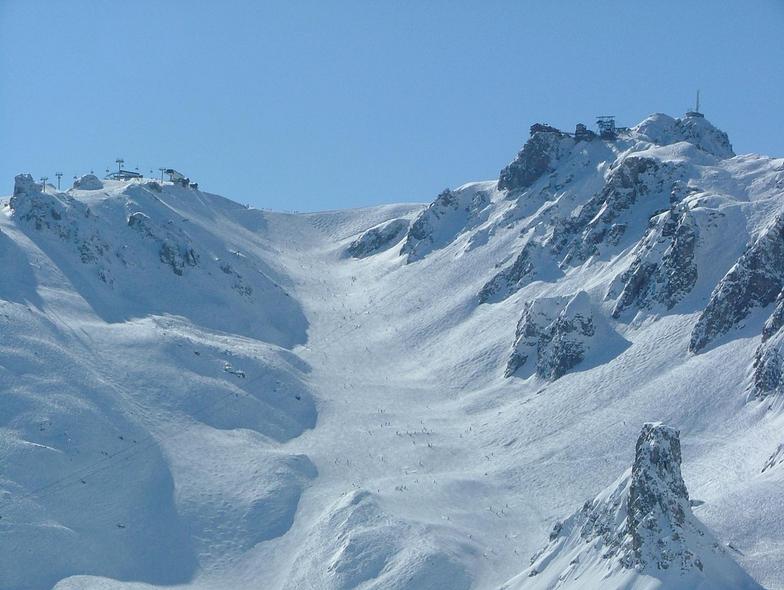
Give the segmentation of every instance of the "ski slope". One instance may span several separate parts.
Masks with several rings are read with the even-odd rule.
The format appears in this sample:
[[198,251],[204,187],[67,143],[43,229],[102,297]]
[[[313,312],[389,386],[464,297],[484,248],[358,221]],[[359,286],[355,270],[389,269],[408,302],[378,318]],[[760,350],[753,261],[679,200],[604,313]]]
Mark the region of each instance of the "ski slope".
[[[766,589],[784,588],[784,517],[781,512],[784,469],[776,458],[783,426],[780,393],[755,394],[755,356],[774,303],[753,303],[737,323],[722,325],[705,349],[689,350],[693,332],[719,284],[784,206],[784,161],[756,155],[734,156],[709,122],[654,116],[614,142],[559,140],[550,164],[529,185],[501,191],[494,181],[471,183],[442,194],[430,205],[408,204],[309,214],[286,214],[250,209],[218,196],[166,183],[107,181],[59,194],[18,177],[18,194],[2,200],[0,230],[2,353],[0,364],[0,589],[268,588],[273,589],[495,589],[522,574],[554,525],[611,485],[631,466],[642,423],[661,421],[680,430],[684,474],[696,517],[724,548],[722,559],[735,562]],[[631,291],[628,270],[656,263],[644,290]],[[684,236],[691,256],[669,265],[672,235]],[[588,319],[593,327],[574,340],[573,324]],[[509,357],[524,350],[529,358],[509,372]],[[652,577],[648,587],[675,588],[671,579]],[[528,345],[519,325],[538,335]],[[539,314],[522,320],[534,300]]]

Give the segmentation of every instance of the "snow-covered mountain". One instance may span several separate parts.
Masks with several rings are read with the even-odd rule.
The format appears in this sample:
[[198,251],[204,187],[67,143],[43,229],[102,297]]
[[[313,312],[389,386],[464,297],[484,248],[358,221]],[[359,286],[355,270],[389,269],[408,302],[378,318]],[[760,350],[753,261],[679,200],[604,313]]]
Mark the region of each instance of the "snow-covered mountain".
[[609,139],[537,125],[519,155],[495,179],[445,190],[428,206],[409,204],[311,214],[283,214],[252,209],[181,184],[82,178],[62,194],[21,174],[0,215],[0,387],[0,589],[293,588],[353,589],[650,588],[784,587],[784,417],[784,159],[734,154],[728,137],[697,113],[676,119],[659,113]]

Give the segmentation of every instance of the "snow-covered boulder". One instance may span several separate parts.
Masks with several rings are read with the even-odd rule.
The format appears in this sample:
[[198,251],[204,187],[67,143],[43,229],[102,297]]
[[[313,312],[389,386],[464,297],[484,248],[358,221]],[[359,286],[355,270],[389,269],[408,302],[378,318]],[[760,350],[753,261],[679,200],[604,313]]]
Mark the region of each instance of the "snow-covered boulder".
[[784,286],[784,214],[780,214],[775,219],[746,250],[713,290],[709,302],[701,314],[692,332],[689,349],[697,353],[718,336],[727,332],[747,316],[754,307],[766,307],[775,300]]
[[105,187],[99,178],[93,174],[86,174],[76,179],[73,184],[73,188],[79,190],[99,190]]
[[527,188],[543,175],[552,171],[555,162],[571,149],[575,144],[575,139],[553,128],[541,127],[546,130],[534,132],[515,159],[500,172],[497,188],[500,190],[515,191]]
[[593,348],[600,345],[606,350],[619,347],[621,338],[613,331],[601,314],[592,304],[589,296],[584,290],[571,297],[542,297],[528,303],[517,326],[514,345],[506,366],[505,376],[510,377],[528,363],[529,359],[534,359],[536,373],[542,378],[556,380],[583,361]]
[[688,492],[681,473],[681,448],[678,430],[659,423],[646,423],[638,439],[632,468],[606,489],[563,522],[556,523],[546,547],[533,556],[530,567],[505,585],[503,590],[586,589],[591,588],[635,590],[709,588],[713,590],[756,590],[762,588],[732,560],[713,535],[693,514]]
[[659,145],[669,145],[681,141],[691,143],[701,150],[720,158],[728,158],[735,155],[727,134],[714,126],[703,117],[690,115],[678,119],[659,112],[648,117],[631,130],[641,138]]
[[350,244],[346,252],[350,257],[357,258],[362,258],[370,256],[388,249],[398,243],[409,227],[409,221],[406,219],[394,219],[378,225],[369,229],[363,233]]

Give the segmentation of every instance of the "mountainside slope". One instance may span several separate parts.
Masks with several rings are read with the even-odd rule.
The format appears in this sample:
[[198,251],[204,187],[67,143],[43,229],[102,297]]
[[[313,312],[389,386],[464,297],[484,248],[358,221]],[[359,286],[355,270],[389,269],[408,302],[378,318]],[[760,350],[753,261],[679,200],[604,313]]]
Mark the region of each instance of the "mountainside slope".
[[612,140],[580,137],[541,125],[498,181],[473,183],[445,191],[430,205],[394,205],[358,210],[292,215],[248,209],[217,196],[167,183],[81,180],[78,188],[57,195],[22,175],[0,218],[2,356],[0,412],[0,588],[116,589],[178,586],[198,588],[498,588],[525,570],[557,520],[606,488],[627,469],[642,423],[663,421],[682,432],[683,470],[697,521],[751,577],[768,589],[784,588],[784,519],[780,510],[782,482],[782,293],[780,216],[784,213],[784,159],[734,154],[726,136],[702,117],[654,115]]

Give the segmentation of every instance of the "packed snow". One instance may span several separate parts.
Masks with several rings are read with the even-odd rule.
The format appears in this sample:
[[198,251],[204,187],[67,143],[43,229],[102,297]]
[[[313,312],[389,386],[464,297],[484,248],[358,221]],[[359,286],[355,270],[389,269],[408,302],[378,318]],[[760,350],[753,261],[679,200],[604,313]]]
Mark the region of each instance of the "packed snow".
[[[57,192],[20,174],[13,195],[0,201],[0,386],[0,589],[133,590],[160,588],[315,589],[688,588],[730,575],[748,588],[784,589],[784,431],[783,274],[784,159],[733,153],[728,137],[703,117],[654,115],[610,140],[584,139],[541,125],[500,178],[445,190],[430,205],[404,204],[310,214],[284,214],[253,209],[191,187],[148,179],[123,181],[81,177],[69,191]],[[644,471],[639,438],[655,448],[678,439],[678,467],[670,460],[660,498],[683,509],[686,525],[664,510],[651,534],[639,536],[624,502]],[[619,546],[644,536],[640,553],[603,552],[596,538],[587,549],[563,525],[595,509],[612,523]],[[684,568],[662,568],[641,559],[680,528],[688,532],[674,541]]]

